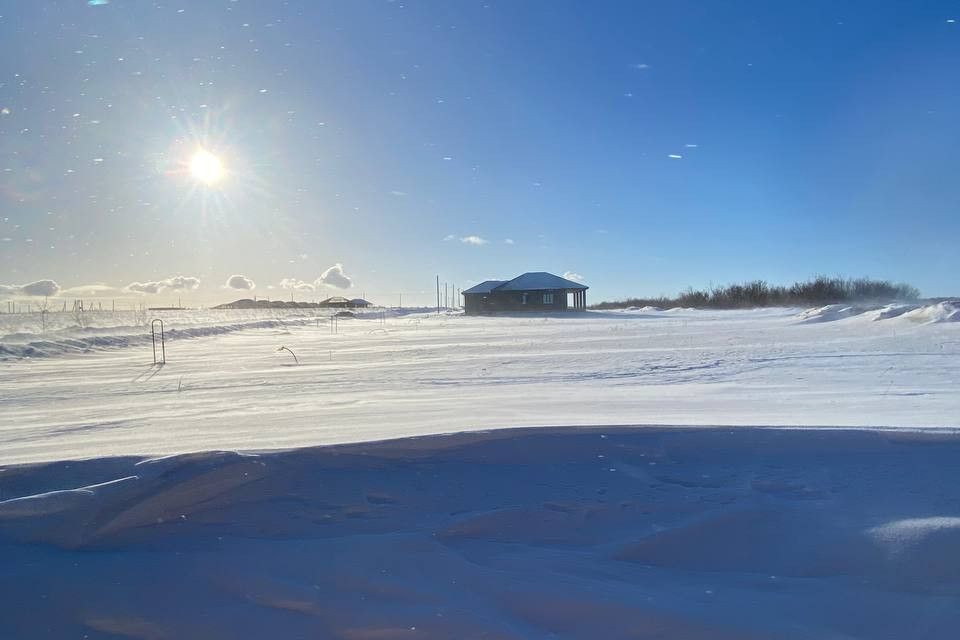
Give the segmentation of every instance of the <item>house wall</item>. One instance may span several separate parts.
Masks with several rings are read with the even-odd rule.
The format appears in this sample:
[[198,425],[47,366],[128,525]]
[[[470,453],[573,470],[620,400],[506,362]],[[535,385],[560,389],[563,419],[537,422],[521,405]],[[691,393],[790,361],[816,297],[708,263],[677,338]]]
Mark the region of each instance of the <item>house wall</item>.
[[[566,290],[554,290],[556,291],[497,292],[486,294],[464,294],[465,306],[465,313],[470,315],[503,312],[544,312],[563,311],[568,309]],[[550,303],[543,303],[544,294],[552,294],[554,300]],[[526,302],[523,301],[526,294]]]
[[475,315],[483,313],[483,308],[482,299],[486,294],[463,294],[464,300],[464,310],[466,315]]

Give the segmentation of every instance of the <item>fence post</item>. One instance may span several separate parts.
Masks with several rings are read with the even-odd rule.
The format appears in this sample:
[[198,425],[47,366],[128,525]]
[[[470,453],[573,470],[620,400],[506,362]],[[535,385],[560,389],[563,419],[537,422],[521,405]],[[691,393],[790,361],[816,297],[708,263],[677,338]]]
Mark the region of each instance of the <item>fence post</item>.
[[[153,360],[154,364],[165,364],[165,339],[162,319],[153,319],[151,323],[151,331],[153,351]],[[160,359],[157,358],[157,333],[156,329],[159,322],[159,332],[161,351]]]

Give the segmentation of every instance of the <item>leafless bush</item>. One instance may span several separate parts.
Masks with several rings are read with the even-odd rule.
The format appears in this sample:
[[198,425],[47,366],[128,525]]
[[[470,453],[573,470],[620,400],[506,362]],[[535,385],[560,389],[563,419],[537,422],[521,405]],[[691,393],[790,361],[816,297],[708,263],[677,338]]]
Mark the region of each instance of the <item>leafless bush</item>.
[[868,301],[914,300],[920,296],[919,290],[910,284],[863,278],[851,279],[821,275],[789,286],[772,286],[761,280],[710,288],[710,291],[688,289],[675,298],[634,298],[612,302],[602,302],[591,307],[597,309],[623,308],[629,306],[654,306],[664,308],[683,307],[728,309],[776,306],[811,306],[845,302]]

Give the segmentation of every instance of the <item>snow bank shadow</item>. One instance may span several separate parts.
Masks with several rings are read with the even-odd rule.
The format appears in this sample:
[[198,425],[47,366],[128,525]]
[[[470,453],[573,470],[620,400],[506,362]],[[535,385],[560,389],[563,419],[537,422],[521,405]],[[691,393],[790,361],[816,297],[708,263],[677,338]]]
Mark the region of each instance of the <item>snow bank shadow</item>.
[[44,620],[53,637],[210,637],[211,620],[223,637],[438,638],[672,638],[951,637],[960,619],[960,439],[957,435],[834,430],[607,428],[529,429],[430,437],[254,455],[220,452],[146,460],[123,458],[9,467],[0,470],[0,563],[16,580],[0,581],[0,637],[26,637],[37,620]]

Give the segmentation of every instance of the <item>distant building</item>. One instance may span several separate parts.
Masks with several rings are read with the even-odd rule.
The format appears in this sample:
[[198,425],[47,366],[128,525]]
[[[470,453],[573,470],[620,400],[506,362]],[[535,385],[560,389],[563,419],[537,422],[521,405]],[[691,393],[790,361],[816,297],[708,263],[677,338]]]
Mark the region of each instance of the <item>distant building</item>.
[[322,308],[351,308],[352,306],[351,300],[341,296],[333,296],[318,303],[318,306]]
[[469,315],[487,314],[501,312],[534,312],[580,310],[586,309],[586,294],[587,286],[546,272],[529,272],[508,281],[489,280],[463,291],[465,313]]
[[313,302],[304,302],[275,300],[273,301],[261,299],[242,299],[213,307],[215,309],[302,309],[325,308],[338,308],[342,309],[353,308],[364,308],[372,306],[371,302],[361,299],[349,300],[343,297],[335,296],[317,303]]
[[343,308],[347,309],[362,308],[366,308],[372,306],[372,303],[361,298],[349,299],[339,296],[334,296],[320,302],[319,306],[323,308]]

